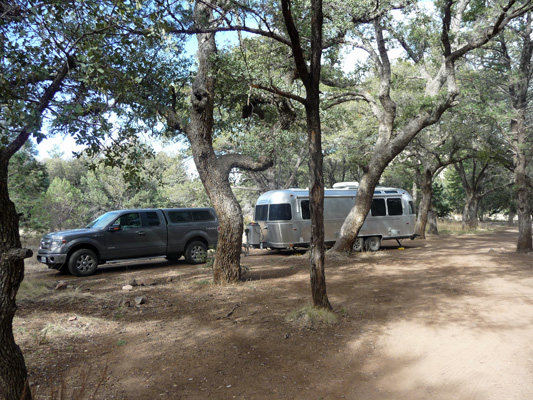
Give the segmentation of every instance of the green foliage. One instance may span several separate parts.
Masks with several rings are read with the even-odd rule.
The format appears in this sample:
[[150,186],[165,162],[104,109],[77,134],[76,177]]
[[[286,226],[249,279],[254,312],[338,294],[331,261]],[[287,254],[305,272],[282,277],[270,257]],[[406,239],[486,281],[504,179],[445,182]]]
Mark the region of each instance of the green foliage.
[[433,210],[435,211],[438,217],[445,217],[449,216],[452,211],[452,208],[446,195],[447,194],[443,183],[435,181],[432,188],[433,192],[432,205]]
[[9,164],[8,181],[9,194],[11,199],[16,205],[17,212],[20,214],[20,226],[26,230],[32,230],[40,228],[39,216],[35,208],[38,207],[40,196],[47,188],[49,184],[49,178],[45,166],[38,162],[35,157],[35,150],[31,143],[27,143],[22,150],[17,153],[11,159]]
[[[23,164],[19,162],[26,153],[20,152],[12,159],[13,173],[10,179],[14,202],[19,212],[24,212],[23,228],[40,232],[81,227],[103,213],[114,209],[192,207],[211,206],[202,184],[199,180],[188,175],[186,159],[181,155],[169,155],[162,153],[143,161],[138,178],[129,181],[129,175],[122,169],[101,164],[89,169],[89,159],[83,158],[67,160],[58,158],[47,159],[42,163],[34,159]],[[48,176],[53,182],[48,185]]]
[[42,202],[40,212],[49,223],[48,229],[52,231],[68,229],[80,227],[80,221],[87,221],[88,210],[84,203],[84,197],[81,190],[73,186],[65,179],[59,178],[55,178],[47,189]]

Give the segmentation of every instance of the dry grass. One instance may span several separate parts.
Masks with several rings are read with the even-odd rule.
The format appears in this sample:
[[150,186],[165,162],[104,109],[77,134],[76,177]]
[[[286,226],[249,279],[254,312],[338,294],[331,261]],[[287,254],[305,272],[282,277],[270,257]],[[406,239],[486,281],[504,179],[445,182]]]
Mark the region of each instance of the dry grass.
[[311,305],[307,305],[299,309],[289,313],[286,318],[287,322],[292,324],[299,328],[305,328],[314,329],[321,326],[329,326],[334,325],[337,321],[337,315],[329,310],[315,307]]
[[89,378],[94,375],[90,365],[88,370],[83,372],[80,374],[74,374],[80,379],[76,382],[68,382],[63,378],[59,385],[49,384],[50,390],[48,393],[42,393],[39,386],[34,387],[32,391],[34,399],[63,400],[91,400],[96,399],[99,391],[106,383],[108,379],[107,374],[108,366],[106,362],[105,367],[98,374],[98,381],[94,384],[89,384]]
[[448,219],[439,219],[437,226],[440,234],[457,235],[472,234],[476,234],[490,232],[501,228],[506,225],[502,222],[480,222],[478,228],[474,229],[465,229],[461,221],[457,221]]

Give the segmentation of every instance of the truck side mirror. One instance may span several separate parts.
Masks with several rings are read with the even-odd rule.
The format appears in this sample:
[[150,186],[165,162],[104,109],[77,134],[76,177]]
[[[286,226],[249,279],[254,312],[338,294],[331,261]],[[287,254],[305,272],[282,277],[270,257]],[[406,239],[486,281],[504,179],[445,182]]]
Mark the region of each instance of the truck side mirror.
[[119,225],[111,225],[108,229],[109,232],[114,232],[119,231],[121,230],[121,226]]

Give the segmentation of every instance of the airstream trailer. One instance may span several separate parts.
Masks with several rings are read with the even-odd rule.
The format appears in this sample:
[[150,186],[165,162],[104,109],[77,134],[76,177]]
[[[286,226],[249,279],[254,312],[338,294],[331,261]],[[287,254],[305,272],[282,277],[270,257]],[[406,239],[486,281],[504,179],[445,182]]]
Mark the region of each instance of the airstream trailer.
[[[258,248],[286,249],[291,248],[304,248],[309,246],[311,233],[311,226],[308,189],[287,189],[270,191],[263,194],[257,199],[254,215],[254,222],[247,226],[247,243],[249,247]],[[381,241],[394,239],[398,241],[405,238],[414,239],[416,235],[414,233],[416,215],[412,198],[406,190],[396,188],[376,187],[371,209],[361,229],[354,245],[354,251],[360,251],[366,249],[376,252],[381,246]],[[334,189],[325,189],[324,206],[324,219],[325,239],[326,245],[333,245],[337,239],[343,222],[355,203],[357,185],[353,183],[339,183],[334,185]]]

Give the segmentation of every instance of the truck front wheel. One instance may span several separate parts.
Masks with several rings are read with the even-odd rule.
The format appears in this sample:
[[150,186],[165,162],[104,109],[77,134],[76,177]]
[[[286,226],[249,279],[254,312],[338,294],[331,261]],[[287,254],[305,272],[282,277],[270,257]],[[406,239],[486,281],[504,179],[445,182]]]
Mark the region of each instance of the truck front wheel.
[[68,263],[68,268],[71,274],[79,277],[92,275],[95,273],[98,266],[98,259],[96,255],[93,251],[86,249],[81,249],[74,252],[70,257]]
[[203,242],[199,241],[194,241],[189,243],[185,251],[185,257],[186,261],[190,264],[198,264],[206,262],[207,254],[207,246]]

